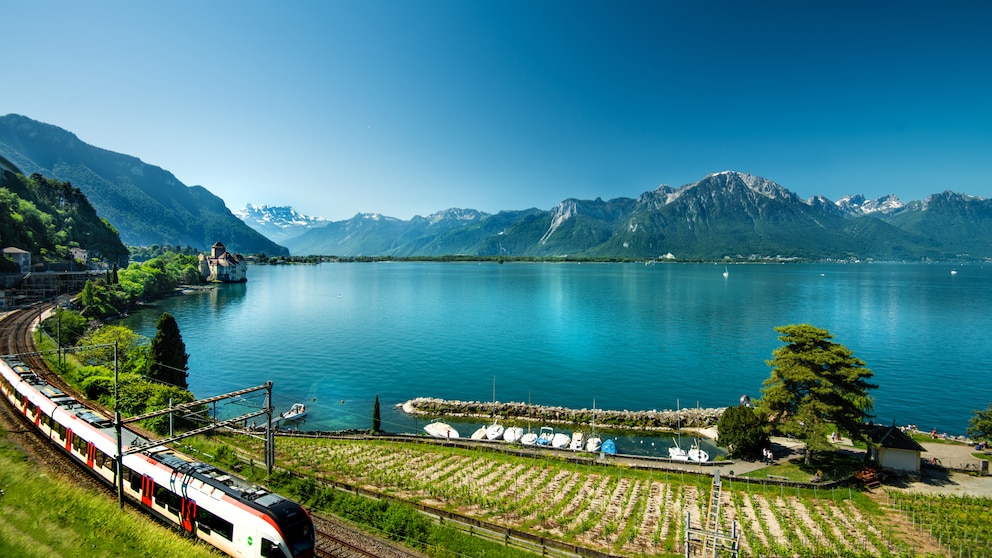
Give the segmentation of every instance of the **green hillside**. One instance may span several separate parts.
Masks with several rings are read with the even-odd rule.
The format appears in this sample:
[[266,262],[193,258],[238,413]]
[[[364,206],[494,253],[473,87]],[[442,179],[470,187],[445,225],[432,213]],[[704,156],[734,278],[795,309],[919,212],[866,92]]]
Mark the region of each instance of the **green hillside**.
[[0,188],[0,242],[5,247],[16,247],[32,253],[32,260],[52,262],[72,260],[70,249],[79,248],[86,250],[90,257],[125,266],[128,258],[128,250],[121,241],[116,230],[105,220],[100,218],[84,194],[68,182],[63,182],[36,174],[29,177],[4,172]]

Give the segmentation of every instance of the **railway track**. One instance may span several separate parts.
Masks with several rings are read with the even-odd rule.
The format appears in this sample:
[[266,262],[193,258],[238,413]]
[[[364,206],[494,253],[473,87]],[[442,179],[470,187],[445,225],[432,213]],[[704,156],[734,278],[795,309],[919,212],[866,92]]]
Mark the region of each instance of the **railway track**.
[[317,536],[316,556],[321,557],[344,558],[362,558],[366,557],[387,558],[423,558],[423,554],[411,551],[395,543],[358,531],[342,522],[328,517],[313,515],[313,519]]
[[[337,558],[423,558],[424,555],[407,550],[399,545],[371,535],[334,519],[313,514],[316,533],[316,555],[320,557]],[[37,434],[37,430],[25,425],[23,416],[7,404],[0,404],[0,420],[12,440],[36,461],[48,469],[79,484],[98,489],[112,496],[113,491],[56,449],[48,440]],[[12,312],[0,317],[0,355],[16,355],[47,381],[92,407],[92,402],[87,401],[75,390],[64,383],[60,377],[49,370],[46,362],[37,351],[33,335],[34,325],[40,316],[53,305],[47,304],[41,308],[37,307]]]

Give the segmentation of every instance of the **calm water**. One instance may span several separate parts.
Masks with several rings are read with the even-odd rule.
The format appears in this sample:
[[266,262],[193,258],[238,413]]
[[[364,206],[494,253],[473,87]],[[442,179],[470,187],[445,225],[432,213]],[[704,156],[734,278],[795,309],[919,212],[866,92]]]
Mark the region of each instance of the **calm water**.
[[[414,431],[424,424],[397,411],[393,405],[418,396],[489,401],[495,377],[497,400],[577,407],[640,410],[698,406],[716,407],[736,404],[743,393],[756,398],[771,369],[764,362],[779,345],[774,326],[806,322],[825,328],[875,372],[876,422],[915,423],[921,428],[963,435],[973,409],[984,409],[992,399],[989,369],[992,362],[992,266],[951,266],[912,264],[868,264],[736,265],[723,277],[723,265],[561,264],[501,264],[381,263],[249,268],[249,283],[163,301],[128,318],[125,323],[150,338],[161,310],[175,315],[190,356],[189,385],[196,395],[203,397],[274,381],[274,405],[280,411],[301,400],[311,407],[306,429],[369,428],[374,395],[380,396],[385,430]],[[242,414],[243,408],[221,412]]]

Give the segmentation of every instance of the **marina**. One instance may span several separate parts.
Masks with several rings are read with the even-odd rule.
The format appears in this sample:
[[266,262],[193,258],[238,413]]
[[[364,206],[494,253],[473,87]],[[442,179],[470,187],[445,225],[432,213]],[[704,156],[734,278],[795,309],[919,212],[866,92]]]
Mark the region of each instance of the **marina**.
[[[459,439],[458,424],[466,432],[471,431],[471,441],[500,442],[575,452],[626,454],[636,456],[662,458],[685,462],[704,463],[711,460],[710,453],[722,456],[727,452],[715,445],[715,425],[724,409],[689,409],[641,412],[554,408],[516,403],[447,401],[433,398],[417,398],[398,405],[405,413],[433,418],[423,429],[426,434],[438,438]],[[500,424],[477,424],[477,419],[492,415],[496,407],[507,422],[532,424],[532,431],[525,434],[522,426],[505,427]],[[613,433],[613,437],[603,440],[595,428],[595,418],[587,427],[583,419],[589,412],[601,418],[600,427]],[[681,438],[683,425],[694,439],[688,450],[683,449],[672,433]],[[700,438],[709,438],[706,450],[701,445]],[[683,413],[690,418],[685,426],[680,419]]]

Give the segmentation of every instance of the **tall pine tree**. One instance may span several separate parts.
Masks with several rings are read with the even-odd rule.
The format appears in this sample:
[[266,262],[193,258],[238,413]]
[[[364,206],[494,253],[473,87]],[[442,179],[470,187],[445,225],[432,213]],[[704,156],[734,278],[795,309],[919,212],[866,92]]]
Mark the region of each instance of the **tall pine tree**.
[[188,355],[177,324],[173,316],[168,313],[163,313],[157,323],[157,330],[150,346],[150,353],[149,378],[187,389]]
[[864,440],[864,420],[870,417],[873,404],[869,391],[879,386],[867,382],[874,373],[845,346],[831,341],[833,335],[828,331],[805,323],[775,327],[785,345],[773,351],[773,358],[765,363],[773,368],[771,375],[764,383],[763,396],[759,404],[784,433],[793,435],[805,442],[806,448],[805,463],[810,465],[813,451],[829,449],[828,434],[834,430],[848,434],[854,439]]

